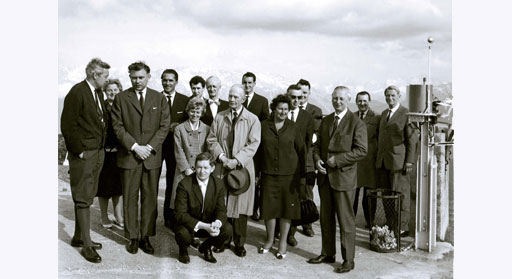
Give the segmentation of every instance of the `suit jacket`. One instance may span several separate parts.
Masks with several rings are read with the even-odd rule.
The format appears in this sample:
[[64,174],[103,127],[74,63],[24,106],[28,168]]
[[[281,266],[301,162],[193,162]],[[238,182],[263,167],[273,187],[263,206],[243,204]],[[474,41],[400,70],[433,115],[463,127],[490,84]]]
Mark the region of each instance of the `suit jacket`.
[[188,119],[188,115],[185,110],[187,104],[189,100],[189,97],[180,93],[176,92],[175,95],[172,106],[172,108],[169,108],[171,112],[170,113],[170,123],[182,123],[186,120]]
[[[239,214],[249,215],[253,214],[255,183],[255,172],[253,159],[260,143],[261,131],[261,125],[256,116],[244,107],[234,127],[235,136],[233,146],[231,151],[228,146],[227,138],[232,128],[232,115],[230,110],[226,110],[218,113],[211,127],[207,140],[208,151],[217,159],[221,153],[225,153],[226,157],[236,159],[243,167],[247,168],[250,175],[250,184],[249,188],[246,192],[239,195],[235,195],[229,194],[227,204],[227,216],[231,218],[238,218]],[[215,171],[219,173],[221,178],[228,172],[223,168],[222,163],[218,162]]]
[[[299,109],[299,113],[297,117],[295,122],[301,134],[303,139],[306,155],[306,159],[308,153],[312,154],[312,139],[314,131],[314,120],[310,113],[305,110]],[[311,161],[309,165],[305,161],[306,165],[306,172],[314,172],[315,168],[313,162],[312,155],[309,160]]]
[[[315,145],[314,152],[314,157],[316,163],[320,159],[324,162],[324,166],[327,170],[327,174],[331,187],[338,191],[350,191],[355,189],[356,185],[356,163],[367,155],[367,134],[365,124],[354,114],[348,110],[340,121],[335,131],[331,132],[333,125],[335,113],[332,113],[324,118],[321,123],[319,133],[319,138]],[[335,159],[336,167],[332,168],[327,165],[327,161],[332,155]],[[327,176],[318,172],[318,185],[322,184]]]
[[252,113],[257,116],[260,122],[264,120],[269,118],[270,114],[269,110],[269,106],[267,98],[256,93],[254,93],[250,103],[249,102],[248,107],[244,102],[244,106]]
[[[97,106],[89,86],[85,80],[73,86],[65,98],[63,110],[61,116],[61,131],[64,138],[67,150],[73,154],[78,155],[86,150],[95,150],[103,148],[106,135],[106,125],[103,125],[97,111]],[[100,105],[102,106],[103,118],[106,124],[108,122],[108,116],[106,112],[102,93],[98,93]]]
[[[318,137],[318,132],[323,115],[322,110],[317,106],[310,103],[308,103],[305,108],[306,111],[309,112],[313,119],[313,132],[311,145],[313,145],[316,141]],[[313,156],[313,148],[309,148],[307,156],[306,163],[307,172],[314,172],[316,167],[315,166]]]
[[147,88],[145,99],[144,108],[140,108],[140,103],[133,88],[130,88],[116,95],[114,102],[112,113],[113,124],[114,130],[122,148],[117,153],[117,163],[118,167],[126,169],[132,169],[136,167],[141,160],[135,157],[135,152],[131,152],[131,147],[136,143],[143,145],[149,144],[153,149],[152,154],[142,163],[146,169],[155,169],[161,167],[161,160],[162,144],[169,131],[170,120],[168,102],[163,94],[154,90]]
[[[367,134],[368,150],[367,154],[362,160],[357,163],[357,181],[358,187],[365,187],[376,188],[376,169],[375,165],[377,153],[377,130],[380,120],[380,115],[376,115],[372,110],[368,110],[367,114],[363,120],[367,130]],[[355,115],[359,117],[358,112],[355,113]]]
[[306,152],[304,142],[304,136],[301,130],[301,126],[286,118],[281,130],[277,130],[273,119],[267,119],[261,123],[261,144],[258,153],[262,173],[274,175],[292,175],[299,173],[301,177],[304,177],[306,172],[305,165],[305,160]]
[[416,160],[415,154],[416,144],[418,140],[417,135],[414,131],[413,127],[408,123],[407,109],[401,105],[388,121],[386,119],[390,109],[387,109],[382,112],[380,121],[377,132],[378,134],[378,148],[376,162],[376,167],[396,171],[403,169],[405,163],[414,163]]
[[[206,109],[205,114],[201,117],[201,121],[210,126],[212,123],[214,119],[211,109],[208,103],[208,99],[205,99],[206,105]],[[218,113],[227,109],[229,109],[229,104],[227,101],[220,99],[219,98],[220,103],[218,107],[217,112]]]
[[225,203],[226,191],[225,186],[222,180],[211,175],[208,182],[203,205],[203,198],[201,190],[196,178],[196,174],[191,174],[193,175],[184,178],[179,184],[177,190],[177,195],[175,209],[175,215],[177,223],[185,226],[189,231],[193,231],[194,228],[199,221],[207,223],[213,222],[217,219],[221,221],[223,225],[227,223],[226,208]]

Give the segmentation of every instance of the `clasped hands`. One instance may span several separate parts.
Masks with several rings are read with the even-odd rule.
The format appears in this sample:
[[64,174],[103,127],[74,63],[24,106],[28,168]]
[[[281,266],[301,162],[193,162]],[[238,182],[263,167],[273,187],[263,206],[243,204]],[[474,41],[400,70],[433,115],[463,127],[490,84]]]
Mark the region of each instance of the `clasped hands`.
[[200,229],[206,230],[211,236],[215,237],[219,235],[220,233],[220,229],[222,225],[222,222],[219,220],[215,220],[214,222],[210,223],[199,222],[198,227]]
[[223,164],[223,167],[230,169],[230,170],[235,169],[238,164],[238,160],[234,159],[229,159],[224,155],[225,156],[221,156],[220,160]]
[[[321,174],[326,174],[327,172],[326,168],[324,167],[325,163],[324,164],[323,160],[319,159],[316,163],[316,166],[318,170]],[[336,162],[334,156],[330,156],[326,163],[329,167],[334,168],[336,167]]]
[[147,159],[151,154],[152,148],[151,146],[147,145],[140,145],[136,144],[133,149],[137,157],[143,160]]

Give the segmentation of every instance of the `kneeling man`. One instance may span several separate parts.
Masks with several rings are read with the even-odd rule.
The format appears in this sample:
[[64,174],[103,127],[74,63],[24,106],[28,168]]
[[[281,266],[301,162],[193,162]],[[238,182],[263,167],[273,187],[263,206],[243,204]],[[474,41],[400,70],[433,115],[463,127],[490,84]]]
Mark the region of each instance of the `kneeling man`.
[[220,249],[224,242],[231,238],[232,232],[231,226],[227,221],[225,201],[227,195],[224,182],[220,179],[211,175],[215,167],[213,157],[210,153],[204,152],[197,156],[195,164],[195,173],[184,178],[179,184],[177,190],[175,206],[175,215],[176,219],[175,238],[179,248],[179,256],[178,260],[183,263],[190,263],[187,248],[192,242],[194,236],[201,237],[209,237],[199,247],[199,252],[204,254],[205,260],[212,263],[216,263],[211,250],[212,245]]

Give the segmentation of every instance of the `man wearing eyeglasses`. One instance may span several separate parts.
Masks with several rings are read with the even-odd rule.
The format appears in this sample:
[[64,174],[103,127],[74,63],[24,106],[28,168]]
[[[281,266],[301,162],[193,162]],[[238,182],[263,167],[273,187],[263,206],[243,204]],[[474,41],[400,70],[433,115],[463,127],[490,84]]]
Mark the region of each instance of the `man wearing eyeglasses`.
[[[288,114],[288,118],[292,121],[296,123],[303,135],[304,140],[306,149],[306,154],[311,148],[311,141],[314,129],[313,118],[310,113],[305,110],[300,108],[300,106],[304,97],[300,86],[293,84],[288,87],[287,92],[288,97],[291,99],[291,106],[290,110]],[[294,236],[296,231],[296,226],[291,225],[288,235],[287,243],[291,246],[296,246],[298,243]],[[301,199],[307,199],[306,189],[305,180],[304,183],[300,183],[300,191],[300,195]]]

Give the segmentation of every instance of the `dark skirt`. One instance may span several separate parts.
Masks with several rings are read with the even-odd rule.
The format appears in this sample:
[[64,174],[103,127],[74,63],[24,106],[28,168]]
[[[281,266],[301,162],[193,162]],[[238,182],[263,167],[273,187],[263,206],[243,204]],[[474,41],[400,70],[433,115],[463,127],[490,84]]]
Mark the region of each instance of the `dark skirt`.
[[300,203],[298,189],[299,181],[297,175],[274,175],[262,174],[261,183],[260,181],[262,195],[261,202],[261,218],[265,220],[277,218],[294,219],[300,219]]
[[99,178],[98,191],[96,195],[97,197],[110,198],[113,196],[118,196],[122,195],[122,187],[120,179],[120,171],[116,164],[116,152],[105,152],[105,157],[103,167],[100,174]]

